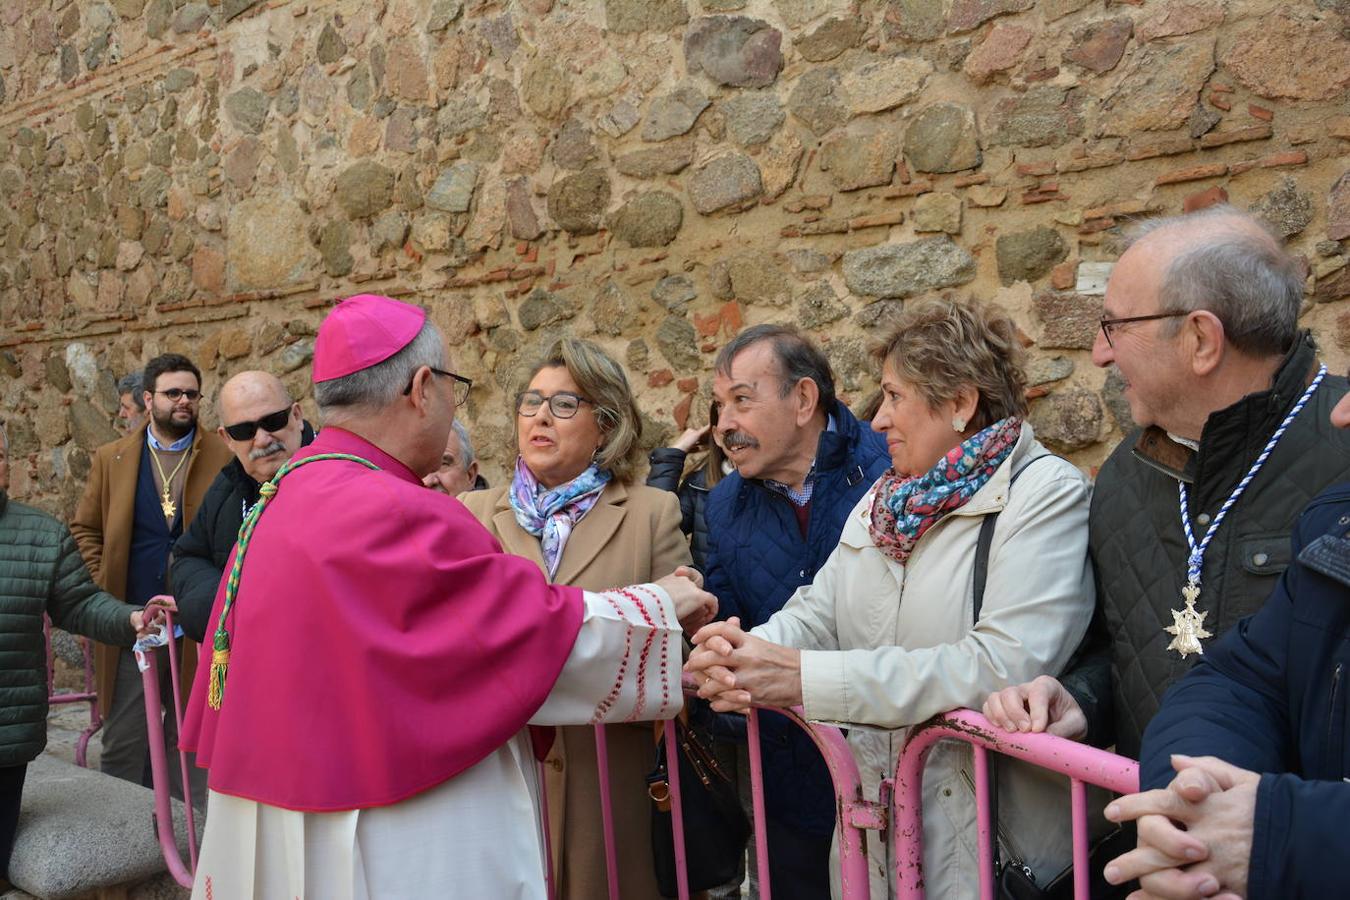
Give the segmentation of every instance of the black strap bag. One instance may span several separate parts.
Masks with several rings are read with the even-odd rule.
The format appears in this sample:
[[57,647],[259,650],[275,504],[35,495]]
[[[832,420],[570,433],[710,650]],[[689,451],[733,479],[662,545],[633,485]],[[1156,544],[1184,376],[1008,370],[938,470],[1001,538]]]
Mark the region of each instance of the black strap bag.
[[[750,830],[749,822],[741,806],[736,784],[715,758],[710,730],[711,711],[705,702],[689,698],[691,710],[686,723],[684,714],[676,720],[680,788],[689,891],[694,892],[709,889],[729,882],[739,874]],[[647,779],[649,794],[653,800],[651,830],[654,865],[659,890],[663,897],[678,897],[667,758],[662,723],[657,723],[656,767]]]
[[[993,757],[990,761],[990,796],[991,818],[995,831],[993,866],[997,897],[1001,900],[1072,900],[1074,893],[1072,864],[1042,885],[1037,882],[1035,874],[1023,861],[1013,858],[1002,860],[999,846],[998,785],[999,760]],[[1136,885],[1109,885],[1102,873],[1107,862],[1134,847],[1133,831],[1119,828],[1097,841],[1089,850],[1090,882],[1089,897],[1093,900],[1123,900]],[[997,511],[983,517],[978,538],[974,564],[973,619],[978,624],[983,603],[993,534],[998,516]],[[1044,454],[1029,461],[1011,476],[1009,488],[1031,464],[1042,458],[1057,458],[1052,454]]]

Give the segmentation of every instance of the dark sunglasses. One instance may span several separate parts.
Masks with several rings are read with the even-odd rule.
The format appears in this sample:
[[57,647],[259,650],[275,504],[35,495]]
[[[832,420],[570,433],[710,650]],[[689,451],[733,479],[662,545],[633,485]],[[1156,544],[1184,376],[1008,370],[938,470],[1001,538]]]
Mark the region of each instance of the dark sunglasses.
[[156,391],[154,393],[161,394],[169,399],[173,402],[177,402],[181,398],[185,397],[191,402],[196,402],[201,396],[201,391],[194,389],[187,389],[171,388],[166,390]]
[[255,421],[248,421],[237,423],[233,425],[223,426],[226,433],[233,441],[251,441],[259,429],[270,433],[274,433],[286,427],[291,417],[292,407],[288,406],[284,409],[261,417]]

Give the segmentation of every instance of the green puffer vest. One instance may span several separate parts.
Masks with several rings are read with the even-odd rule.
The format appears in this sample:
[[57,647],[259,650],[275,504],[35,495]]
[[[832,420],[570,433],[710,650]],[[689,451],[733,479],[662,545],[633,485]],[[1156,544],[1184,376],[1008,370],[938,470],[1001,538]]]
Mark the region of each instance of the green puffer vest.
[[[1172,610],[1182,610],[1188,550],[1180,518],[1178,480],[1187,481],[1192,524],[1197,541],[1310,381],[1316,365],[1316,347],[1306,332],[1283,362],[1270,390],[1252,394],[1208,417],[1198,453],[1187,451],[1156,428],[1130,434],[1103,464],[1094,487],[1089,523],[1091,550],[1098,579],[1098,600],[1110,637],[1116,752],[1137,758],[1144,729],[1156,713],[1165,691],[1201,658],[1193,654],[1184,659],[1166,648],[1173,636],[1163,630],[1173,623]],[[1330,425],[1329,413],[1348,388],[1346,379],[1329,373],[1218,529],[1205,554],[1198,610],[1208,613],[1202,626],[1216,638],[1263,604],[1290,561],[1290,533],[1303,507],[1328,486],[1350,479],[1350,433]]]
[[42,752],[46,742],[47,688],[42,616],[45,611],[58,627],[111,644],[130,646],[136,637],[129,620],[132,608],[93,584],[69,530],[50,515],[11,500],[0,490],[0,766],[24,765]]

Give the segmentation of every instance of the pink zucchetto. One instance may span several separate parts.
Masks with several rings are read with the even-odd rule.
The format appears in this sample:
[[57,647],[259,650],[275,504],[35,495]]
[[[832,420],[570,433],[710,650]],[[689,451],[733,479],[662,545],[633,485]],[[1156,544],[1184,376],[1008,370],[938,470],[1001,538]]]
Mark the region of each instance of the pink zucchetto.
[[377,295],[357,295],[342,301],[330,311],[320,326],[315,343],[311,380],[316,383],[340,378],[382,362],[407,346],[421,330],[426,320],[426,312],[419,307]]

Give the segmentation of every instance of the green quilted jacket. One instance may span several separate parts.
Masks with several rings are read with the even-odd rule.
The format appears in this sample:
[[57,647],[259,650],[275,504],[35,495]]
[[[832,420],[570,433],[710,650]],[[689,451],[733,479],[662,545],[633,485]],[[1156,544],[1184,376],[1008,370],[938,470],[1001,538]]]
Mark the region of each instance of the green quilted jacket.
[[0,490],[0,766],[22,765],[34,759],[46,744],[47,684],[42,614],[47,612],[56,626],[110,644],[130,646],[136,638],[129,619],[132,608],[94,585],[68,529],[54,518],[31,507],[12,501]]

